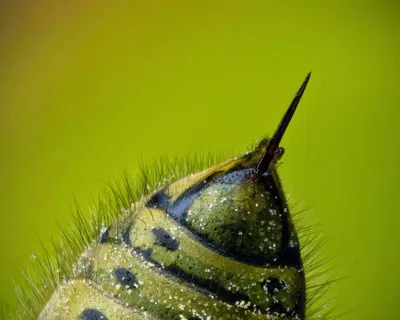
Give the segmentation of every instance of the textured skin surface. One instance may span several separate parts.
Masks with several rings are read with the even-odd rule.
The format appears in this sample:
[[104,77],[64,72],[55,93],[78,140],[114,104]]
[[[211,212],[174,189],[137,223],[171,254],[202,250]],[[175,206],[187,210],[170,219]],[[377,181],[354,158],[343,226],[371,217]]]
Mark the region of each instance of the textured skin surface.
[[239,159],[234,159],[197,174],[191,175],[169,185],[152,195],[147,202],[135,207],[110,226],[101,236],[99,241],[84,253],[76,266],[74,283],[67,283],[56,291],[39,319],[142,319],[146,317],[160,319],[304,319],[305,307],[305,283],[298,241],[277,175],[274,169],[269,175],[261,177],[252,168],[266,146],[264,140],[256,151]]
[[[83,279],[77,279],[60,287],[52,297],[48,304],[38,319],[76,319],[83,318],[82,313],[89,309],[96,310],[106,316],[106,319],[116,319],[114,320],[130,319],[134,320],[139,319],[156,319],[146,314],[136,312],[134,309],[122,305],[117,301],[109,296],[105,295],[104,292],[91,283]],[[97,318],[92,317],[93,320]],[[89,316],[87,319],[91,319]]]

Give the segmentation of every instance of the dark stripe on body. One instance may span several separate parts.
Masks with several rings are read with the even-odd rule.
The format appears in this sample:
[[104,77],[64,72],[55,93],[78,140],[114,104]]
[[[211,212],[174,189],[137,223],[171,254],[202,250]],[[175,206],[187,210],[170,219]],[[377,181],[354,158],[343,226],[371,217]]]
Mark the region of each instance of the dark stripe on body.
[[[284,265],[294,267],[298,269],[302,268],[301,258],[299,248],[289,246],[290,237],[289,216],[289,212],[284,212],[284,199],[276,186],[272,176],[268,175],[257,177],[261,183],[265,185],[268,192],[270,192],[272,197],[277,196],[280,201],[280,211],[282,215],[282,236],[281,249],[277,256],[268,260],[252,260],[239,256],[217,247],[207,241],[204,236],[198,236],[186,222],[187,213],[195,200],[201,195],[201,191],[205,190],[209,186],[224,173],[220,171],[212,174],[204,180],[193,185],[180,195],[175,201],[171,203],[168,196],[165,191],[168,187],[164,188],[151,197],[149,201],[146,203],[146,207],[160,209],[175,220],[193,235],[195,239],[203,245],[220,254],[235,260],[241,262],[256,266],[280,266]],[[255,175],[255,169],[248,169],[247,175]],[[234,172],[237,167],[228,171]]]
[[166,212],[177,221],[181,224],[185,223],[187,216],[187,211],[191,206],[196,199],[201,195],[200,191],[201,191],[207,187],[224,172],[215,172],[201,181],[195,184],[190,187],[185,191],[172,203],[171,203],[165,191],[168,187],[168,186],[164,188],[151,197],[146,203],[146,207],[160,209]]
[[107,320],[108,318],[101,312],[95,309],[87,309],[83,311],[80,316],[79,319],[84,320]]
[[217,296],[219,300],[226,302],[234,306],[236,301],[246,300],[250,299],[246,295],[238,293],[234,293],[229,291],[222,287],[217,283],[211,280],[202,279],[194,275],[188,273],[175,265],[166,266],[162,266],[159,262],[151,258],[152,252],[151,248],[145,250],[135,247],[134,252],[142,257],[147,261],[153,264],[158,268],[175,278],[185,281],[189,285],[195,285],[198,290]]

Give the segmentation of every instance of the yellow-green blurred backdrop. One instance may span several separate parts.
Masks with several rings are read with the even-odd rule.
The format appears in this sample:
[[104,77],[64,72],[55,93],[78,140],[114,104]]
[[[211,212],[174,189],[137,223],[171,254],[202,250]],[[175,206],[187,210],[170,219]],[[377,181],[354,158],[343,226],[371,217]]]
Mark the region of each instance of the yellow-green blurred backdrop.
[[318,219],[321,231],[328,240],[323,251],[333,258],[334,273],[347,278],[333,285],[332,292],[340,299],[338,311],[352,311],[342,319],[400,319],[398,286],[400,278],[398,189],[400,81],[399,70],[400,11],[398,1],[207,1],[150,0],[112,1],[43,1],[2,0],[0,10],[0,243],[0,292],[2,300],[14,306],[12,279],[19,279],[17,269],[27,263],[31,252],[39,251],[41,239],[48,247],[51,236],[57,236],[57,223],[66,223],[74,195],[83,207],[90,203],[109,180],[116,177],[124,167],[134,173],[138,171],[138,159],[150,160],[165,155],[242,150],[256,138],[272,132],[308,71],[313,72],[310,84],[283,142],[287,150],[281,176],[293,199],[309,209],[311,220]]

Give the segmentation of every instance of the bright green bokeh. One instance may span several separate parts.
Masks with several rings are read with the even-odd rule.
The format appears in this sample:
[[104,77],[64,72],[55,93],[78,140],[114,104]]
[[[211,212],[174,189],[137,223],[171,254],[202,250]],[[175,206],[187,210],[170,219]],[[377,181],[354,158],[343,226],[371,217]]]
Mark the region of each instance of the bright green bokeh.
[[324,247],[325,254],[332,256],[335,273],[347,278],[333,285],[332,292],[340,299],[339,311],[355,310],[341,319],[399,319],[400,312],[397,306],[400,263],[398,233],[399,220],[397,195],[400,179],[398,163],[400,80],[399,72],[400,42],[400,14],[398,1],[280,1],[223,1],[106,1],[96,5],[77,1],[19,1],[2,2],[0,9],[0,178],[1,245],[0,297],[13,305],[14,299],[11,278],[18,278],[17,268],[27,263],[30,253],[40,249],[40,238],[47,246],[51,235],[57,235],[56,222],[66,223],[74,195],[81,205],[90,204],[108,180],[117,177],[123,167],[136,173],[140,156],[146,161],[164,155],[173,156],[192,152],[241,151],[257,137],[272,133],[307,72],[313,72],[310,84],[283,142],[287,151],[280,172],[284,183],[294,201],[310,209],[310,220],[319,219],[321,233],[329,240]]

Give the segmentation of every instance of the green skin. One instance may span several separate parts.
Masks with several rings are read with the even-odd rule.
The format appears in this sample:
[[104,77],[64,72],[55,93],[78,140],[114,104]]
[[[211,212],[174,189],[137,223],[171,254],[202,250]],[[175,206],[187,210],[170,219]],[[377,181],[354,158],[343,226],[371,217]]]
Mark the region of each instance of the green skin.
[[[269,178],[270,186],[256,178],[253,169],[269,141],[263,140],[255,151],[238,159],[232,159],[199,173],[188,176],[167,186],[151,197],[149,202],[138,204],[108,228],[106,233],[82,255],[75,268],[74,279],[61,285],[53,295],[38,319],[127,319],[304,319],[305,282],[297,237],[274,165]],[[289,260],[281,260],[282,250],[290,246],[295,258]],[[168,201],[168,205],[162,204],[160,199]]]

